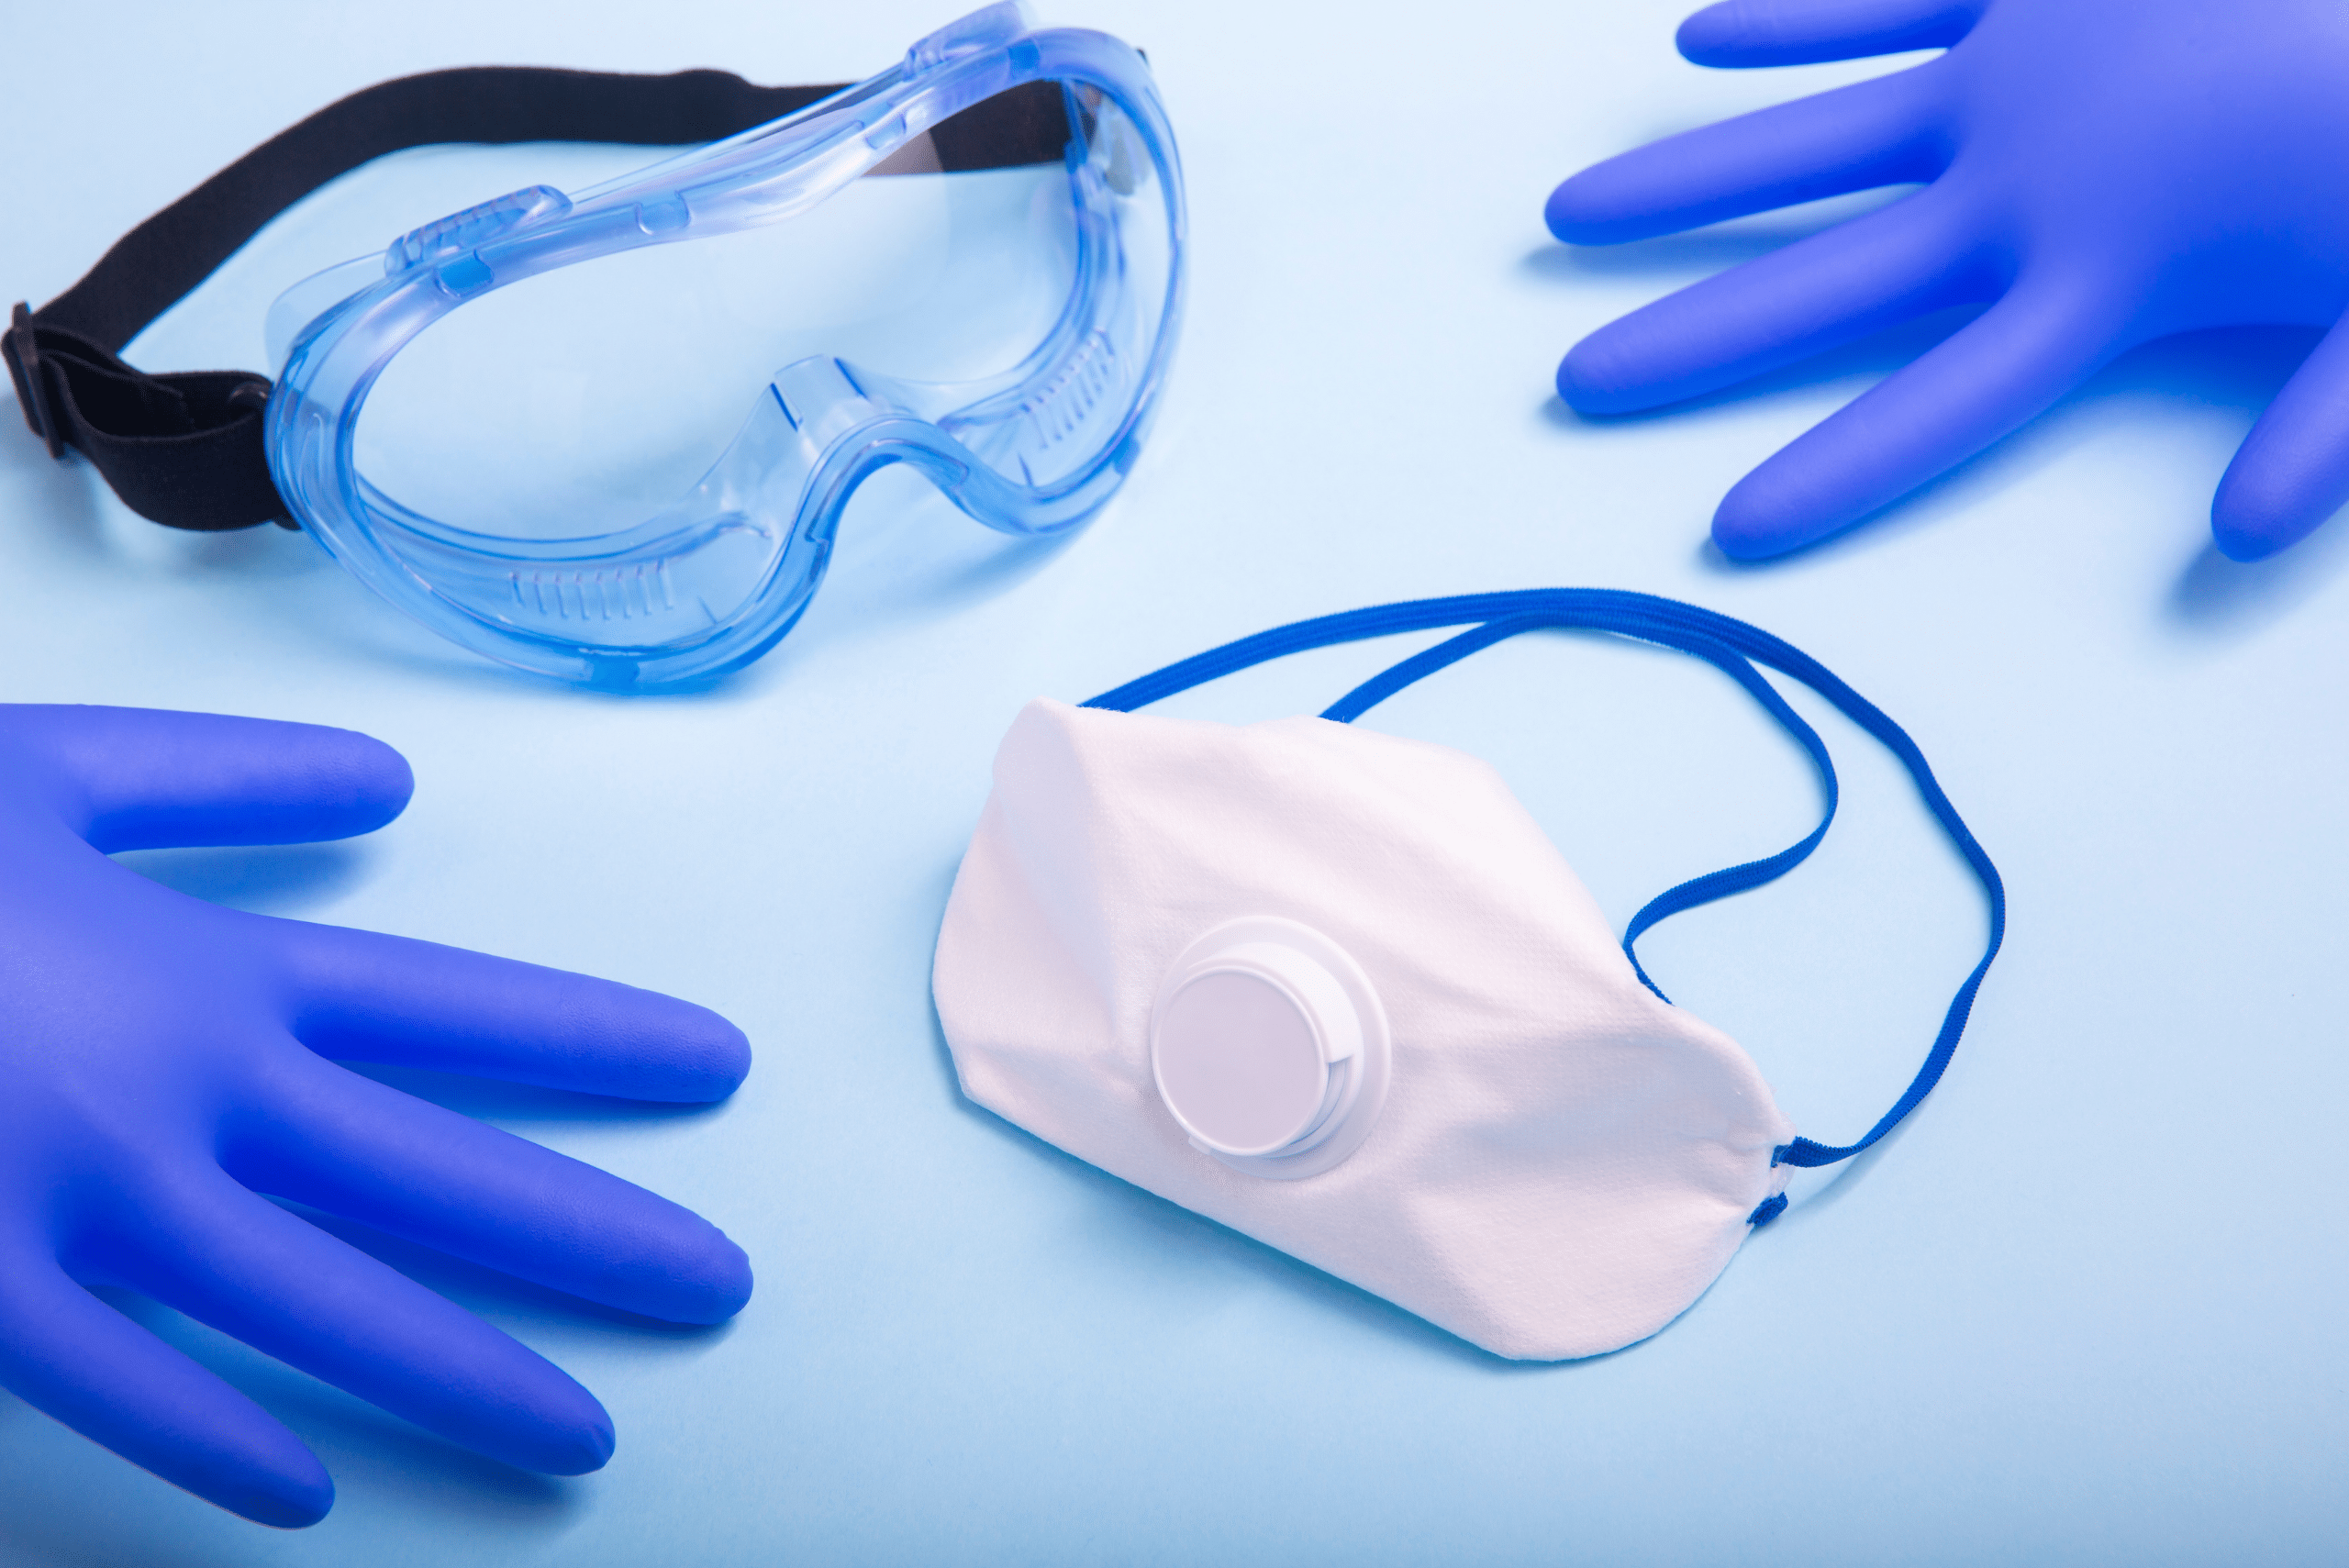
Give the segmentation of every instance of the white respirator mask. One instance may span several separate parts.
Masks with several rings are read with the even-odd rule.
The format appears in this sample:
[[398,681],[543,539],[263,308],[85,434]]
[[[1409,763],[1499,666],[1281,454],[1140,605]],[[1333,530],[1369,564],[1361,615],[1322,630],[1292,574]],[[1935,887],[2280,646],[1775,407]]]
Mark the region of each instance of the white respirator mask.
[[[966,1095],[1063,1151],[1374,1293],[1502,1357],[1554,1361],[1608,1352],[1653,1335],[1696,1300],[1751,1232],[1783,1210],[1789,1169],[1833,1163],[1871,1146],[1922,1100],[1944,1070],[2004,930],[2001,883],[1905,732],[1806,655],[1742,622],[1649,595],[1563,588],[1414,602],[1311,620],[1225,646],[1075,706],[1040,699],[1018,715],[996,756],[992,793],[950,895],[935,961],[934,999]],[[1824,743],[1748,660],[1800,680],[1894,751],[1986,888],[1991,910],[1987,951],[1958,991],[1925,1064],[1894,1108],[1857,1142],[1833,1148],[1797,1136],[1751,1058],[1729,1037],[1669,1003],[1638,966],[1631,944],[1664,916],[1767,883],[1806,858],[1833,820],[1837,783]],[[1642,908],[1620,942],[1573,872],[1488,764],[1453,750],[1352,728],[1349,720],[1420,677],[1504,638],[1546,627],[1609,631],[1698,655],[1736,678],[1809,753],[1824,787],[1826,812],[1812,833],[1779,854],[1684,883]],[[1467,630],[1365,683],[1323,714],[1241,727],[1139,716],[1129,710],[1280,654],[1371,637],[1469,623]]]

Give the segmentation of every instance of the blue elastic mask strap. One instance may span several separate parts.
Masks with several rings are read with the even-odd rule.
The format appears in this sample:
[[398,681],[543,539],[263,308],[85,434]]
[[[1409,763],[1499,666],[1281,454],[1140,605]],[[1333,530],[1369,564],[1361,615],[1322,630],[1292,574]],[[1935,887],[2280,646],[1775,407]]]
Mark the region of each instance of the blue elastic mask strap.
[[1805,653],[1742,621],[1666,598],[1615,589],[1540,589],[1404,602],[1295,623],[1224,645],[1138,679],[1086,702],[1088,707],[1128,712],[1222,675],[1286,654],[1366,639],[1461,625],[1474,628],[1401,662],[1339,699],[1321,717],[1345,723],[1421,678],[1499,640],[1531,630],[1551,628],[1608,631],[1704,658],[1737,680],[1809,754],[1820,776],[1826,809],[1813,832],[1780,853],[1686,882],[1652,900],[1631,921],[1623,945],[1642,980],[1662,995],[1640,966],[1632,946],[1642,932],[1672,914],[1764,884],[1802,862],[1824,837],[1837,805],[1837,781],[1823,741],[1749,662],[1753,660],[1803,683],[1890,750],[1909,772],[1925,804],[1979,878],[1989,904],[1989,931],[1983,956],[1957,990],[1927,1059],[1899,1100],[1865,1136],[1850,1145],[1831,1148],[1802,1137],[1775,1151],[1773,1162],[1805,1168],[1836,1162],[1866,1150],[1891,1130],[1930,1093],[1945,1070],[1962,1034],[1976,993],[2003,940],[2006,900],[1998,873],[1945,795],[1916,745],[1896,723]]
[[[1621,943],[1641,982],[1660,997],[1670,1000],[1645,971],[1636,952],[1635,942],[1648,929],[1673,914],[1766,884],[1800,863],[1823,840],[1838,804],[1838,784],[1830,754],[1819,735],[1745,659],[1709,635],[1654,626],[1642,629],[1616,625],[1608,628],[1670,646],[1709,661],[1739,682],[1809,754],[1819,773],[1824,798],[1822,819],[1808,836],[1777,854],[1692,879],[1656,896],[1632,917]],[[1565,626],[1589,628],[1589,620],[1563,621],[1554,615],[1537,612],[1494,620],[1419,653],[1364,683],[1322,713],[1321,717],[1347,723],[1406,686],[1489,645],[1526,631]]]

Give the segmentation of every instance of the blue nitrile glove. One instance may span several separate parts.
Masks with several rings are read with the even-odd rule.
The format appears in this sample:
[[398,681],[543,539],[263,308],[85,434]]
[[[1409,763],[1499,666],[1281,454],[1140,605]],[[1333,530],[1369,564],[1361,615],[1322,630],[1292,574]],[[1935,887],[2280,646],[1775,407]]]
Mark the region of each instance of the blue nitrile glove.
[[361,734],[306,725],[139,709],[0,705],[0,1385],[138,1464],[246,1518],[288,1527],[316,1522],[332,1503],[332,1483],[309,1450],[255,1404],[82,1288],[103,1283],[151,1297],[454,1441],[528,1470],[570,1474],[599,1468],[614,1445],[609,1418],[584,1388],[514,1340],[261,1195],[293,1200],[596,1302],[673,1321],[712,1323],[738,1311],[752,1288],[745,1254],[696,1215],[606,1173],[345,1070],[328,1058],[395,1063],[643,1099],[696,1102],[724,1097],[748,1070],[744,1036],[715,1013],[648,991],[413,940],[236,912],[183,895],[108,860],[105,851],[152,847],[304,842],[370,831],[402,810],[413,783],[399,754]]
[[[2011,432],[2126,348],[2168,334],[2235,323],[2301,323],[2332,328],[2349,306],[2349,6],[2329,0],[1731,0],[1695,14],[1679,29],[1680,50],[1698,64],[1740,67],[1800,63],[1949,45],[1947,53],[1909,70],[1665,139],[1590,168],[1556,188],[1546,213],[1559,239],[1612,244],[1863,188],[1927,181],[1920,192],[1648,306],[1586,338],[1559,368],[1559,394],[1576,409],[1601,415],[1643,409],[1711,391],[1940,306],[1994,301],[1979,317],[1772,457],[1731,491],[1714,517],[1714,538],[1731,557],[1764,557],[1797,548],[1860,519]],[[2332,329],[2251,431],[2219,487],[2212,515],[2217,547],[2243,561],[2284,549],[2349,500],[2349,335]]]

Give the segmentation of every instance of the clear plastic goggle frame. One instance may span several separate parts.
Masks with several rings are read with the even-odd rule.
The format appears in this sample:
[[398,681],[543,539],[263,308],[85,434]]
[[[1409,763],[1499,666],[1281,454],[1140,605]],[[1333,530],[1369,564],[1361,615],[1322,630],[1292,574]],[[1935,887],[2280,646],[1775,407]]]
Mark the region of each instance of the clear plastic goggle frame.
[[[290,290],[270,313],[271,352],[283,367],[268,407],[267,449],[276,484],[301,524],[375,591],[449,639],[504,663],[607,689],[647,689],[704,680],[756,660],[793,627],[823,578],[841,512],[863,480],[893,462],[911,465],[973,518],[1008,534],[1043,535],[1073,528],[1107,501],[1135,462],[1167,369],[1183,305],[1184,195],[1174,140],[1145,62],[1126,44],[1096,31],[1032,28],[1021,5],[978,11],[918,43],[896,66],[802,111],[573,195],[534,185],[413,230],[377,257],[331,269]],[[816,213],[872,173],[918,165],[925,133],[964,110],[1030,82],[1060,84],[1070,132],[1062,163],[1030,171],[1016,190],[987,174],[915,174],[957,185],[957,202],[1013,211],[1022,245],[940,293],[939,325],[893,340],[934,345],[947,373],[927,377],[820,348],[761,368],[746,417],[738,381],[704,388],[730,410],[706,445],[669,440],[670,489],[641,507],[623,478],[550,472],[620,442],[496,446],[507,410],[562,423],[571,388],[530,383],[528,334],[500,339],[501,295],[562,272],[710,239],[765,230]],[[781,315],[812,296],[790,281],[817,257],[786,255],[770,272],[737,279],[709,350],[716,360],[760,351],[758,287],[768,286]],[[433,498],[440,475],[469,472],[434,450],[434,418],[480,449],[476,483]],[[1008,316],[993,350],[947,351],[961,322],[1041,291]],[[469,309],[486,324],[474,359],[434,358]],[[694,398],[654,382],[642,389],[651,425]],[[953,270],[916,238],[903,265]],[[624,342],[629,321],[577,322]],[[865,266],[867,288],[886,289],[895,274]],[[551,311],[571,297],[549,287],[537,295]],[[861,306],[832,307],[843,318],[878,318]]]

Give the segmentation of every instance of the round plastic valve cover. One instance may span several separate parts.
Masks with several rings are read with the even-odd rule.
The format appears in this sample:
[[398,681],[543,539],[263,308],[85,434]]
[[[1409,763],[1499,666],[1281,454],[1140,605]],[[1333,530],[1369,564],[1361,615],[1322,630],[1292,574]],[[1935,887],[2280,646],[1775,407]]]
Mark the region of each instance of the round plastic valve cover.
[[1253,917],[1220,925],[1189,944],[1163,978],[1153,1007],[1151,1038],[1153,1075],[1162,1101],[1196,1148],[1238,1171],[1277,1179],[1297,1179],[1331,1169],[1361,1146],[1382,1110],[1391,1071],[1390,1038],[1384,1011],[1365,973],[1342,948],[1308,926],[1276,917]]

